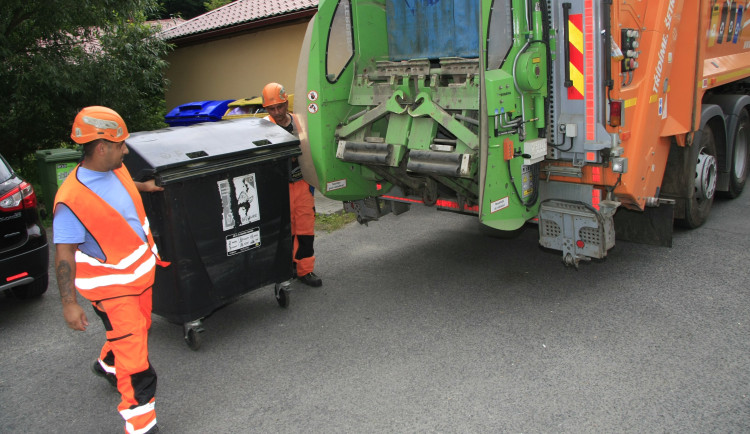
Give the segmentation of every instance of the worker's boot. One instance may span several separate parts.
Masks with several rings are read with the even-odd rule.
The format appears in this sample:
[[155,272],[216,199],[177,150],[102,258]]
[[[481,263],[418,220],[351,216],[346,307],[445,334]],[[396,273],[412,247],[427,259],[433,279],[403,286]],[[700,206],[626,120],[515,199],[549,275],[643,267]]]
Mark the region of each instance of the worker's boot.
[[303,276],[299,277],[298,276],[298,280],[307,285],[313,287],[318,287],[322,286],[322,279],[313,272],[311,272]]
[[95,361],[92,367],[92,371],[97,375],[103,378],[109,382],[113,387],[117,388],[117,380],[116,375],[106,372],[100,365],[99,361]]

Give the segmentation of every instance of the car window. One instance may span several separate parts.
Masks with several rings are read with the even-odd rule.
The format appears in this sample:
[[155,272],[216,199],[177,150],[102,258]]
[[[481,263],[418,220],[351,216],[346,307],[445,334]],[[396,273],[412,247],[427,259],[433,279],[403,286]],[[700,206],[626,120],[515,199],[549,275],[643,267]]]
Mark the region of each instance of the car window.
[[1,155],[0,157],[0,183],[4,182],[10,178],[11,178],[12,174],[12,170],[11,169],[2,157]]

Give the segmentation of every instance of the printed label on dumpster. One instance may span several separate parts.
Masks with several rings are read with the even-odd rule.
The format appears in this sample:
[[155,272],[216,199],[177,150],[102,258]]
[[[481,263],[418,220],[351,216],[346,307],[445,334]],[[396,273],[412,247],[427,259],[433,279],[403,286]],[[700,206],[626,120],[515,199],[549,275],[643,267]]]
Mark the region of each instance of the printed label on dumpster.
[[246,225],[259,220],[259,210],[255,173],[237,177],[233,179],[238,207],[238,212],[240,220],[240,226]]
[[258,227],[243,231],[236,234],[228,235],[226,238],[226,244],[227,256],[235,255],[251,249],[253,249],[261,246],[261,239],[259,229]]
[[221,180],[217,182],[222,205],[222,227],[224,231],[232,229],[235,227],[235,219],[232,211],[231,196],[231,188],[228,180]]
[[57,163],[55,166],[56,176],[56,180],[58,188],[59,188],[68,176],[72,170],[76,167],[77,163],[71,162],[69,163]]
[[223,231],[229,230],[255,222],[260,219],[256,179],[254,173],[235,177],[231,180],[218,180],[217,184],[222,206],[221,218]]

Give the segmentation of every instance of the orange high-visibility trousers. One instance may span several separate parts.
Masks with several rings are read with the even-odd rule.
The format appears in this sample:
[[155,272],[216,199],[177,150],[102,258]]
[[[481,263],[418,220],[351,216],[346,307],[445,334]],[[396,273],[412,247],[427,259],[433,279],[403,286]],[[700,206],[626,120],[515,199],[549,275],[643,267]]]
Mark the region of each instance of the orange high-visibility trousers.
[[310,189],[310,185],[304,180],[289,183],[290,210],[291,218],[291,231],[293,239],[293,259],[296,265],[297,276],[303,276],[313,271],[315,262],[314,251],[313,247],[314,239],[315,211],[314,196]]
[[148,331],[151,325],[152,291],[151,287],[140,295],[114,298],[92,303],[95,311],[102,320],[106,329],[107,340],[101,350],[99,363],[106,372],[115,374],[117,378],[117,388],[121,395],[121,401],[117,409],[125,421],[125,432],[132,434],[144,433],[156,425],[155,394],[157,383],[156,373],[148,359]]

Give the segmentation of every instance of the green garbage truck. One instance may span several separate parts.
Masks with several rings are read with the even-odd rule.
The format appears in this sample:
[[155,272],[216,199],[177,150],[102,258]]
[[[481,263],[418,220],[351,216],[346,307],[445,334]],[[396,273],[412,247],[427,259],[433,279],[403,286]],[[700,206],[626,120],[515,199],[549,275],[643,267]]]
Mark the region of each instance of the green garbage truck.
[[416,203],[475,216],[487,227],[511,236],[529,221],[538,223],[540,245],[562,252],[565,264],[577,266],[580,260],[605,257],[615,243],[615,223],[620,237],[671,246],[673,219],[695,228],[706,220],[715,193],[735,197],[741,193],[748,174],[750,37],[744,29],[744,2],[696,0],[630,1],[567,0],[322,0],[305,36],[297,78],[297,112],[304,115],[302,168],[306,178],[329,198],[340,200],[365,223],[389,213],[400,214]]

